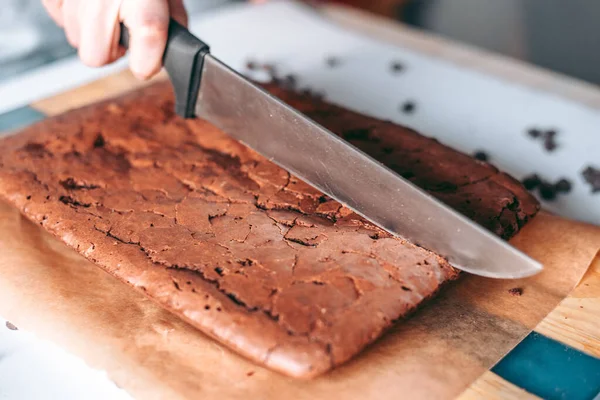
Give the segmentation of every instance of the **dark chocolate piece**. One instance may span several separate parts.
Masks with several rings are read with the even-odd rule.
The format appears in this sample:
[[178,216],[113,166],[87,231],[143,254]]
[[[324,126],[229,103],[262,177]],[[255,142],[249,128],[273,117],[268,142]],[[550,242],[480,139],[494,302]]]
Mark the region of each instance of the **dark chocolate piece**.
[[523,293],[523,289],[518,287],[516,287],[508,290],[509,293],[514,296],[521,296]]
[[[441,256],[391,236],[242,145],[203,120],[183,120],[175,115],[169,83],[160,83],[127,95],[48,119],[0,142],[0,195],[15,204],[26,215],[105,270],[137,288],[202,331],[257,362],[293,376],[312,377],[348,360],[437,291],[444,283],[456,278],[458,273]],[[365,140],[351,140],[361,149],[505,239],[511,237],[537,212],[539,205],[518,182],[495,169],[407,129],[270,85],[265,88],[336,133],[364,130]],[[100,147],[95,144],[100,133],[104,141]]]

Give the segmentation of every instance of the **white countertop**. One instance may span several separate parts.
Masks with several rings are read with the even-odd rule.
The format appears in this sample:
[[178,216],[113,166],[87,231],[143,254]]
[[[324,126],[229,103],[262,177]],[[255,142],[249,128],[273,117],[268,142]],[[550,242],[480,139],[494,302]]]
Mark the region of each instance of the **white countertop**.
[[[536,172],[553,181],[566,176],[573,182],[573,192],[553,202],[543,203],[547,209],[569,217],[599,223],[600,219],[600,194],[592,195],[580,175],[581,169],[598,158],[600,115],[599,110],[556,95],[533,89],[404,48],[383,43],[343,30],[303,7],[285,2],[276,2],[263,6],[240,5],[191,19],[191,30],[209,43],[214,54],[242,72],[247,59],[275,62],[281,71],[297,74],[300,84],[324,91],[327,99],[354,109],[411,126],[467,153],[480,149],[489,152],[493,163],[518,178]],[[8,330],[0,319],[0,399],[43,399],[50,398],[73,399],[123,399],[129,397],[109,381],[105,374],[87,367],[83,361],[28,333]],[[17,79],[0,84],[0,113],[67,90],[121,69],[126,65],[126,59],[103,69],[87,69],[75,59],[67,59],[23,75]],[[558,130],[558,149],[552,153],[545,152],[539,143],[527,138],[526,130],[532,127]],[[411,114],[400,113],[399,106],[407,100],[416,102],[416,111]],[[390,64],[398,59],[406,68],[401,74],[390,74]],[[329,68],[324,61],[329,55],[341,59],[339,67]]]

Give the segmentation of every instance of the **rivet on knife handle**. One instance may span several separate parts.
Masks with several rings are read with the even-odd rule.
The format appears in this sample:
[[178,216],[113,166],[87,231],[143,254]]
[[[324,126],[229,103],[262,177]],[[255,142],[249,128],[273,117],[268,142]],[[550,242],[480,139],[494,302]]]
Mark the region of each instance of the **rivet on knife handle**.
[[[185,118],[189,118],[194,117],[194,110],[199,88],[203,61],[204,56],[209,53],[209,46],[196,37],[187,29],[171,18],[169,27],[167,44],[163,58],[163,64],[169,76],[174,89],[175,97],[175,109],[177,114]],[[129,48],[129,30],[121,23],[120,43],[124,48]]]

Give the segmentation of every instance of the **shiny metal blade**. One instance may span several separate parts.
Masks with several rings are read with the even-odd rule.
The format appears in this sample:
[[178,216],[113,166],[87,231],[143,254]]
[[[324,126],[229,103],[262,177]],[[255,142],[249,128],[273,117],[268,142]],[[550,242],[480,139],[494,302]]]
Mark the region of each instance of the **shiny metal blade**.
[[448,258],[451,264],[460,269],[471,273],[494,278],[520,278],[535,274],[542,269],[540,264],[426,193],[370,157],[250,82],[213,57],[209,55],[205,58],[195,115],[205,119],[291,173],[347,206],[370,221],[394,235],[399,236]]

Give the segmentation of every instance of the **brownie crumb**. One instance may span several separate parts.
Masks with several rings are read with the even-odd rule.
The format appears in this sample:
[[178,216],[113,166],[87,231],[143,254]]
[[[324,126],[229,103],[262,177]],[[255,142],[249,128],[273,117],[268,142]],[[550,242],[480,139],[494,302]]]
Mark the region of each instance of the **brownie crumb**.
[[331,57],[327,57],[325,61],[326,61],[327,66],[331,68],[334,68],[340,65],[340,59],[334,56],[329,56]]
[[555,150],[558,147],[553,137],[546,137],[544,140],[544,147],[547,151],[551,152]]
[[393,61],[391,65],[391,71],[395,73],[398,73],[403,71],[404,70],[404,66],[401,62],[397,61]]
[[572,190],[572,185],[570,181],[564,178],[558,181],[555,185],[556,190],[561,193],[568,193]]
[[541,136],[542,134],[542,133],[539,129],[533,128],[532,128],[528,130],[527,133],[531,138],[537,138]]
[[558,194],[565,194],[570,192],[572,188],[572,184],[568,179],[564,178],[559,179],[556,183],[552,183],[543,179],[537,174],[533,174],[526,177],[522,180],[522,183],[526,189],[532,191],[538,188],[540,197],[545,200],[550,201],[555,200]]
[[558,145],[555,139],[557,135],[557,131],[555,129],[543,130],[535,128],[528,129],[527,134],[530,138],[542,140],[545,151],[551,152],[557,149]]
[[536,174],[533,174],[526,177],[522,180],[522,184],[524,185],[526,189],[531,191],[538,187],[541,183],[542,181],[540,177]]
[[583,178],[591,187],[591,192],[594,193],[600,192],[600,169],[592,166],[587,166],[582,173]]
[[410,114],[414,112],[416,108],[416,104],[412,101],[405,101],[401,106],[402,113],[403,112],[407,114]]
[[8,329],[11,330],[15,331],[19,329],[15,326],[15,325],[8,321],[6,321],[6,324],[5,324]]
[[484,161],[484,162],[489,160],[489,156],[486,152],[479,150],[480,151],[476,151],[473,156],[474,158],[480,161]]
[[547,182],[542,182],[539,187],[539,193],[542,199],[550,201],[555,199],[557,195],[557,190],[556,192],[555,186]]
[[250,371],[245,374],[249,377],[254,375],[255,373],[254,371]]
[[521,296],[523,293],[523,289],[518,287],[516,287],[508,290],[509,293],[514,296]]

